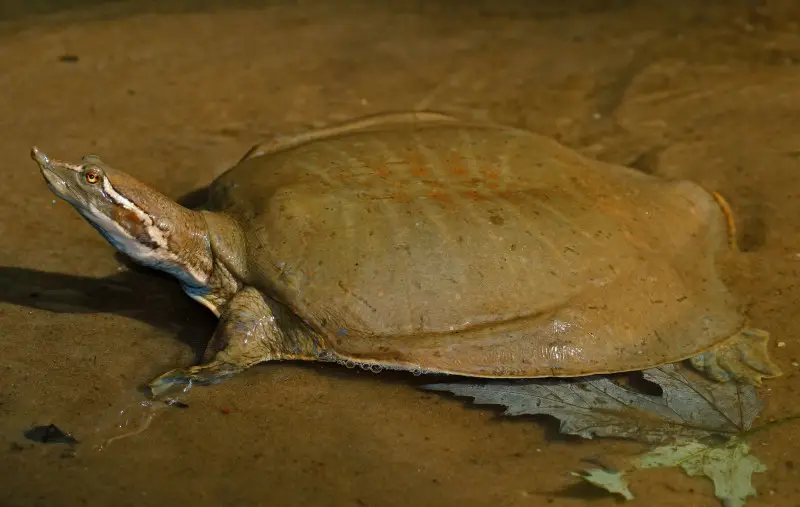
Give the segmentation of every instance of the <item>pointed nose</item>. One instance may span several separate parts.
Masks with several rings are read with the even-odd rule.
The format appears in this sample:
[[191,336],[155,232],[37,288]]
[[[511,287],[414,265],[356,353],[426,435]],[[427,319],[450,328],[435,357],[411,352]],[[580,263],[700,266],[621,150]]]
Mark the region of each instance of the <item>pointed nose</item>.
[[37,162],[38,164],[43,166],[49,164],[49,158],[35,146],[32,146],[30,154],[31,158]]

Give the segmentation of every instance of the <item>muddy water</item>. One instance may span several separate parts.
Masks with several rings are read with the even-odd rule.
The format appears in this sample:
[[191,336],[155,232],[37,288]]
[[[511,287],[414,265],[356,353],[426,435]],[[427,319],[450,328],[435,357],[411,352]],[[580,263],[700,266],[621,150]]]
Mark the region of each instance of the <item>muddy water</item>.
[[[761,389],[768,405],[760,421],[796,413],[800,244],[800,10],[790,2],[645,2],[627,1],[487,2],[326,3],[320,2],[159,3],[88,2],[85,6],[10,2],[0,8],[0,154],[0,212],[0,506],[99,505],[337,505],[611,506],[617,501],[578,484],[569,474],[588,456],[615,460],[641,449],[633,443],[564,439],[549,421],[500,419],[494,410],[463,407],[462,402],[418,391],[419,378],[395,373],[374,374],[330,365],[264,364],[223,385],[192,390],[187,408],[143,408],[139,386],[167,369],[192,362],[214,328],[213,317],[182,294],[171,279],[128,266],[66,203],[55,201],[27,155],[32,144],[65,159],[93,152],[177,198],[207,183],[262,138],[388,109],[429,108],[531,128],[597,157],[666,176],[690,178],[726,194],[739,215],[745,260],[731,281],[756,323],[774,333],[773,353],[786,375]],[[750,505],[797,506],[799,495],[800,426],[788,424],[756,436],[752,447],[770,471],[753,478],[760,495]],[[637,475],[632,505],[717,505],[709,482],[662,470]],[[82,441],[75,447],[33,444],[22,435],[31,425],[55,423]]]

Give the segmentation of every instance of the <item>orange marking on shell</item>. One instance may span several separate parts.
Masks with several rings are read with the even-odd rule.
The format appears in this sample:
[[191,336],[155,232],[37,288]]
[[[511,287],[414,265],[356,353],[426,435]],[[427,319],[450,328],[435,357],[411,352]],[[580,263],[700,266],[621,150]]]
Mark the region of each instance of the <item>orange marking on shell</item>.
[[428,196],[431,198],[442,203],[452,203],[452,197],[448,194],[436,189],[429,191]]
[[376,168],[375,173],[377,176],[382,177],[386,177],[389,175],[389,171],[388,167],[384,166],[379,166],[381,167]]
[[421,177],[426,175],[427,174],[427,170],[424,166],[415,165],[412,169],[412,173],[414,176]]
[[464,195],[469,198],[476,201],[483,200],[487,200],[488,198],[480,192],[477,190],[466,190],[468,191],[464,191]]
[[488,167],[484,168],[482,172],[487,179],[496,180],[500,178],[500,172],[495,169]]
[[424,161],[422,157],[418,151],[412,151],[409,155],[408,161],[411,172],[413,176],[421,177],[427,174],[427,169],[425,165]]
[[449,167],[451,171],[454,175],[461,176],[467,174],[466,166],[467,166],[466,162],[463,157],[457,152],[449,152],[446,162]]

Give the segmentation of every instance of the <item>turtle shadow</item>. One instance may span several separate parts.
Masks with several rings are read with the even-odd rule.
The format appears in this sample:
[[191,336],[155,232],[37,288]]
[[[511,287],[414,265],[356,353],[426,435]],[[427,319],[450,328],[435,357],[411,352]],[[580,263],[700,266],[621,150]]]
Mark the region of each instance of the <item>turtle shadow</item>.
[[[128,268],[112,276],[97,278],[8,266],[0,266],[0,302],[57,313],[88,314],[113,314],[135,319],[175,335],[177,339],[191,347],[196,361],[200,361],[217,322],[213,315],[185,295],[174,277],[162,272],[140,266],[120,252],[115,252],[116,260]],[[188,208],[197,208],[204,204],[208,195],[208,186],[203,186],[181,196],[175,201]]]
[[119,253],[118,258],[130,268],[112,276],[103,278],[97,278],[0,265],[0,302],[57,313],[86,314],[96,314],[109,313],[134,319],[177,335],[178,339],[191,347],[195,355],[200,358],[215,326],[215,317],[186,296],[172,277],[134,265]]
[[[506,408],[495,404],[474,403],[469,396],[459,396],[446,392],[439,392],[425,389],[426,385],[445,383],[483,383],[486,379],[451,374],[435,373],[415,374],[409,371],[401,370],[385,369],[379,372],[374,372],[357,367],[347,367],[331,362],[317,362],[297,361],[292,363],[294,368],[312,371],[316,374],[336,379],[339,384],[370,382],[378,381],[382,384],[397,385],[416,389],[428,402],[436,404],[457,404],[465,411],[490,414],[489,424],[498,425],[537,425],[543,432],[543,440],[548,443],[556,443],[564,445],[577,445],[586,440],[582,436],[562,433],[560,420],[550,415],[544,414],[528,415],[524,414],[511,416],[504,415]],[[661,392],[659,387],[640,378],[640,374],[626,375],[640,392],[658,396]],[[605,436],[606,440],[625,440]],[[268,367],[267,363],[262,363],[263,367]]]
[[[201,361],[207,344],[218,322],[211,313],[186,295],[172,276],[136,265],[121,253],[116,253],[117,260],[129,268],[112,276],[101,278],[82,276],[9,266],[0,266],[0,302],[56,313],[93,315],[100,314],[113,314],[137,320],[169,333],[192,349],[196,363]],[[377,379],[384,383],[409,385],[413,387],[442,380],[443,376],[433,375],[414,376],[411,372],[386,370],[378,374],[329,362],[287,361],[296,368],[313,370],[320,375],[336,378],[343,382],[358,382]]]
[[206,185],[195,189],[178,198],[176,201],[180,205],[190,209],[197,209],[203,206],[208,201],[210,185]]

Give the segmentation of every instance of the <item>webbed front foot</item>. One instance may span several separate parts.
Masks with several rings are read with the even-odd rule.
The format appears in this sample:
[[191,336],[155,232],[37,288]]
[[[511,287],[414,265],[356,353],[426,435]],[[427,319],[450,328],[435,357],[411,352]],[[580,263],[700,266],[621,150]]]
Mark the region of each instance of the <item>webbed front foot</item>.
[[158,398],[170,391],[177,389],[181,389],[193,385],[210,385],[222,382],[228,379],[244,369],[230,364],[213,361],[212,362],[191,367],[174,369],[158,377],[149,383],[148,387],[153,398]]
[[296,316],[283,306],[265,297],[254,288],[246,287],[233,296],[222,315],[214,335],[207,347],[203,364],[186,368],[174,369],[151,381],[148,386],[153,397],[159,397],[176,388],[182,389],[188,385],[208,385],[222,382],[258,363],[273,360],[296,359],[313,359],[320,348],[315,334]]
[[689,359],[693,367],[710,378],[719,382],[727,382],[732,380],[754,385],[760,385],[763,378],[770,378],[782,375],[780,368],[771,360],[767,346],[770,336],[768,332],[759,329],[747,328],[742,331],[708,350]]

